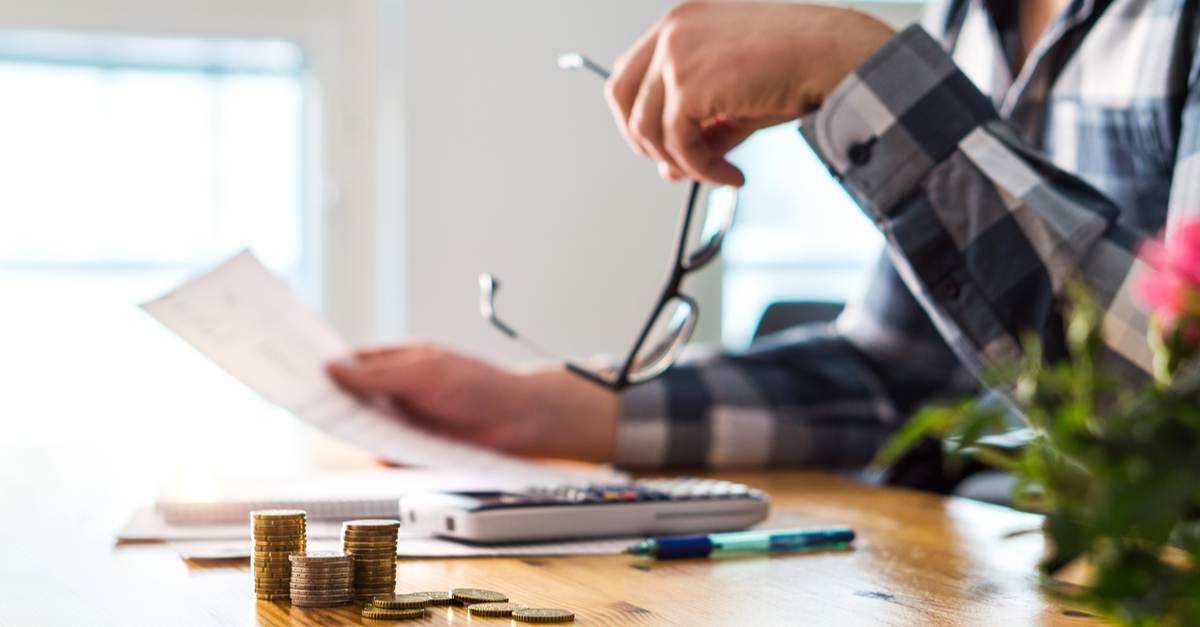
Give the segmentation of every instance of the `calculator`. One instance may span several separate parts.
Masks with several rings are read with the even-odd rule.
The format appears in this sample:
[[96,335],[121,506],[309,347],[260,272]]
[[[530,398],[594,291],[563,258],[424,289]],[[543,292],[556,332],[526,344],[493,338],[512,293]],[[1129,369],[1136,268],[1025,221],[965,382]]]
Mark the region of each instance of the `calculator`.
[[406,530],[420,534],[485,543],[522,542],[611,537],[650,536],[731,531],[745,528],[766,519],[771,498],[766,493],[742,484],[702,478],[643,479],[630,484],[535,488],[522,492],[454,492],[409,494],[399,501],[400,516]]

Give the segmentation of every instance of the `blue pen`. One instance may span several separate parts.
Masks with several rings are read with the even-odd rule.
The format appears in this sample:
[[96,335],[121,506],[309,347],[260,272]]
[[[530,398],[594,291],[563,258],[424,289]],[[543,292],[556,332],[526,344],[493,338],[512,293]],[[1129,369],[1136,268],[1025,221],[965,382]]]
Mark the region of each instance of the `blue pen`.
[[786,529],[719,533],[704,535],[674,536],[649,539],[629,547],[626,552],[633,555],[652,557],[659,559],[697,557],[736,552],[765,552],[790,551],[819,548],[842,548],[856,538],[854,532],[848,525],[817,529]]

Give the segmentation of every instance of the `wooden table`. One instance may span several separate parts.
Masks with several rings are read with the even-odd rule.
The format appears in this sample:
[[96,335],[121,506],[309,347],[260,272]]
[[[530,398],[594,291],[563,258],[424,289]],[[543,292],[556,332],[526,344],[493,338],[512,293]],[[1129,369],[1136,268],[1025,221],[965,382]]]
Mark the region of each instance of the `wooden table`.
[[[867,486],[819,472],[779,471],[716,474],[763,489],[774,496],[772,526],[851,524],[859,534],[852,550],[821,553],[655,562],[626,556],[509,559],[505,558],[402,560],[398,567],[398,591],[445,590],[455,587],[483,587],[507,592],[518,603],[574,609],[578,625],[793,625],[850,627],[860,625],[1095,625],[1099,620],[1048,600],[1037,589],[1033,570],[1043,546],[1036,533],[1007,538],[1008,533],[1037,527],[1040,518],[976,502]],[[164,544],[114,546],[112,520],[98,488],[74,492],[39,481],[37,463],[0,458],[0,625],[464,625],[510,625],[510,620],[469,618],[464,608],[434,608],[421,621],[389,622],[362,619],[353,608],[305,609],[255,599],[247,560],[184,563]]]

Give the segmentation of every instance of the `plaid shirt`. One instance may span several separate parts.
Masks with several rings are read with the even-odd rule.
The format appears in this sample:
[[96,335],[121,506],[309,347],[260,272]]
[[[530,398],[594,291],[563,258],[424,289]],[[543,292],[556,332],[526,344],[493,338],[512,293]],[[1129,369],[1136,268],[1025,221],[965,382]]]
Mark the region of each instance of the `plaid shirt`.
[[741,354],[724,354],[680,364],[661,378],[625,392],[616,463],[630,467],[798,465],[845,467],[865,464],[888,435],[922,403],[978,390],[977,375],[993,365],[1019,358],[1022,333],[1037,332],[1049,360],[1063,358],[1063,285],[1074,278],[1087,284],[1105,313],[1103,325],[1109,360],[1131,383],[1144,380],[1151,368],[1146,316],[1132,302],[1132,284],[1142,267],[1131,251],[1139,238],[1200,210],[1200,65],[1196,54],[1200,20],[1197,0],[1075,0],[1035,46],[1018,74],[1011,72],[1019,39],[1015,1],[952,0],[929,10],[924,25],[903,31],[842,82],[820,109],[802,121],[801,134],[887,238],[887,252],[863,301],[851,304],[833,325],[787,330]]

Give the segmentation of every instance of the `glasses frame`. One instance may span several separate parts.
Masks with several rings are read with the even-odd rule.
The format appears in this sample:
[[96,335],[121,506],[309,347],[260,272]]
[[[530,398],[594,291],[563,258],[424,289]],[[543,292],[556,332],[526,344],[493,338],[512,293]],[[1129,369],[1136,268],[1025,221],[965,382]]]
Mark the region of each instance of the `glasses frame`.
[[[537,352],[562,362],[568,371],[613,391],[620,391],[630,386],[647,382],[665,373],[676,361],[694,331],[699,315],[699,308],[695,300],[679,291],[686,274],[701,268],[715,258],[725,237],[732,225],[737,203],[738,189],[729,186],[729,205],[719,229],[701,248],[690,254],[686,254],[689,235],[696,204],[700,196],[701,182],[692,180],[686,197],[675,236],[670,271],[660,291],[655,304],[632,345],[619,365],[611,371],[613,376],[607,376],[568,360],[560,359],[519,334],[515,329],[501,321],[495,313],[494,300],[500,285],[498,280],[488,273],[480,274],[480,314],[500,331]],[[676,298],[686,303],[692,309],[684,323],[688,328],[676,338],[669,354],[648,370],[634,373],[633,369],[638,353],[643,347],[656,321],[670,302]],[[607,79],[609,73],[604,68],[580,55],[573,53],[559,56],[559,66],[567,69],[586,68]]]
[[[737,189],[731,188],[726,216],[718,231],[699,250],[686,255],[688,239],[697,200],[700,196],[701,184],[692,180],[683,208],[675,237],[670,271],[660,291],[654,307],[639,331],[635,341],[620,364],[612,371],[615,376],[605,376],[569,360],[561,360],[569,371],[613,391],[620,391],[630,386],[650,381],[667,371],[676,361],[684,344],[689,340],[699,316],[699,308],[696,301],[679,290],[686,275],[703,267],[714,259],[719,252],[724,238],[731,226],[736,209]],[[691,326],[683,334],[679,349],[674,349],[670,355],[648,371],[634,373],[633,368],[637,355],[644,345],[655,322],[668,303],[677,297],[692,308],[686,323]],[[499,319],[495,312],[494,301],[500,282],[487,272],[480,275],[480,305],[481,315],[503,333],[540,353],[559,359],[522,336],[513,328]]]

